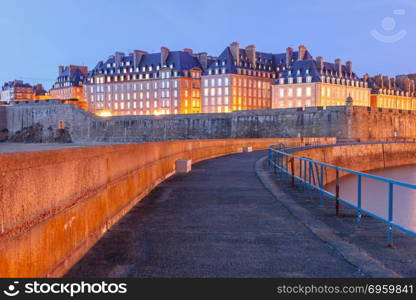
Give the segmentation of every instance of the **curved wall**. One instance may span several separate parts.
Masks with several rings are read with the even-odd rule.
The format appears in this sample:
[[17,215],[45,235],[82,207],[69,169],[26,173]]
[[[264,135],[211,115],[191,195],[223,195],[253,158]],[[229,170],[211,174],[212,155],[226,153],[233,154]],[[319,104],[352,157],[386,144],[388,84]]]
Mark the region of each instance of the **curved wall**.
[[76,148],[48,151],[0,154],[0,277],[53,277],[62,275],[85,254],[104,233],[113,224],[162,181],[174,173],[174,167],[176,159],[189,158],[194,163],[202,160],[232,153],[241,152],[242,146],[252,146],[254,150],[267,149],[271,144],[284,143],[288,146],[294,146],[319,140],[323,143],[333,143],[335,139],[325,139],[313,138],[295,139],[270,138],[262,139],[188,140],[184,141],[160,142]]

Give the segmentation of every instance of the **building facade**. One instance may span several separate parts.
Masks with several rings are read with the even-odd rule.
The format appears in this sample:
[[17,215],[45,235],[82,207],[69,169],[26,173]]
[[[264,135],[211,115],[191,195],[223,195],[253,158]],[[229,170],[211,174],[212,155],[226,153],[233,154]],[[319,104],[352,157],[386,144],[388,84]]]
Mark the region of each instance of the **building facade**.
[[213,60],[202,78],[202,112],[206,113],[229,112],[239,110],[266,109],[272,107],[271,98],[271,85],[276,79],[278,74],[283,71],[295,61],[299,55],[304,59],[311,57],[306,48],[303,45],[298,52],[295,52],[289,47],[287,53],[277,54],[258,52],[255,45],[250,45],[241,50],[239,42],[234,42],[222,52],[217,59]]
[[65,67],[60,65],[58,68],[58,76],[56,81],[53,85],[49,92],[51,98],[70,101],[69,103],[72,103],[84,109],[88,109],[88,104],[84,97],[84,89],[83,84],[88,75],[88,68],[85,66],[70,65]]
[[371,77],[368,74],[364,75],[364,79],[368,84],[371,89],[371,106],[375,107],[393,109],[412,110],[416,110],[416,85],[412,75],[400,75],[395,78],[387,76],[378,75]]
[[3,103],[7,103],[7,104],[13,101],[23,101],[32,100],[34,97],[33,87],[31,85],[20,80],[13,80],[15,81],[10,81],[5,83],[2,87],[1,94],[1,100]]
[[169,51],[167,47],[162,47],[160,53],[148,53],[137,49],[128,55],[118,52],[111,56],[105,61],[100,61],[97,65],[89,74],[84,84],[85,99],[89,102],[89,110],[96,114],[105,116],[114,115],[157,115],[164,114],[201,113],[201,77],[208,60],[206,53],[200,53],[194,54],[190,48],[182,51]]
[[323,58],[319,56],[315,59],[309,58],[303,59],[299,58],[295,61],[282,72],[280,72],[272,88],[272,108],[289,108],[294,107],[325,106],[334,106],[345,105],[345,99],[350,96],[353,100],[353,105],[362,106],[370,106],[370,90],[368,87],[368,83],[358,77],[352,70],[352,64],[349,60],[344,66],[339,58],[333,63],[324,62]]

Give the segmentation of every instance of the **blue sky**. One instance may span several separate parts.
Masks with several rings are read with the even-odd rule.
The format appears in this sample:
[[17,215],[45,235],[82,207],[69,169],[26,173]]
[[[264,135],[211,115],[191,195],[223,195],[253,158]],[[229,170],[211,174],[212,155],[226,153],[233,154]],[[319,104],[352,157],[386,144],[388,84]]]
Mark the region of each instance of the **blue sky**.
[[[224,48],[233,41],[239,41],[242,47],[254,43],[259,51],[278,53],[284,52],[287,46],[297,47],[300,43],[306,45],[313,56],[322,55],[328,62],[340,57],[345,61],[352,60],[354,69],[360,76],[367,72],[371,75],[380,73],[391,75],[416,72],[415,50],[416,46],[416,0],[350,0],[346,1],[314,0],[261,0],[255,1],[235,0],[155,0],[151,1],[129,0],[73,0],[69,1],[32,0],[2,1],[0,15],[1,40],[0,45],[0,82],[15,79],[22,79],[33,84],[41,81],[48,89],[56,78],[58,65],[85,64],[90,68],[116,51],[128,53],[134,49],[159,52],[160,46],[166,46],[172,50],[191,48],[195,51],[206,51],[210,55],[219,55]],[[386,43],[372,36],[371,30],[376,30],[384,38],[395,37],[402,31],[406,35],[393,43]]]

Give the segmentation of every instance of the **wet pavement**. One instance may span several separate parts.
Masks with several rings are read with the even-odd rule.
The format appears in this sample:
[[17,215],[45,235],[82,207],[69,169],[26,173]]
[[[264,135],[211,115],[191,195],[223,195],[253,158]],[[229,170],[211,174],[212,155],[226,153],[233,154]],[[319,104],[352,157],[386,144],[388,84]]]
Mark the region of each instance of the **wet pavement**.
[[107,232],[85,257],[68,272],[67,277],[358,277],[369,276],[343,256],[334,246],[324,241],[265,187],[256,172],[256,162],[265,155],[265,151],[235,154],[201,162],[194,165],[192,172],[182,175],[175,175],[157,187]]

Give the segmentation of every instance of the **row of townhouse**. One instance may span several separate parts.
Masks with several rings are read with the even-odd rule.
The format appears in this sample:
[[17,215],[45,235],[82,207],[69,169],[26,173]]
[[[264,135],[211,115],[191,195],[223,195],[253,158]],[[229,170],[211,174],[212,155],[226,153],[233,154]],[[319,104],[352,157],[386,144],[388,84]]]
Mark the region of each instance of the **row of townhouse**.
[[241,49],[239,42],[232,42],[218,57],[208,56],[206,52],[194,53],[190,48],[179,51],[171,51],[163,46],[157,54],[135,49],[129,56],[117,51],[106,60],[100,61],[90,72],[83,66],[60,66],[58,79],[50,91],[51,98],[61,99],[78,99],[81,106],[96,114],[104,116],[115,115],[147,115],[231,112],[239,110],[344,105],[347,97],[351,97],[354,105],[406,109],[416,109],[415,75],[403,75],[392,78],[379,75],[371,77],[366,74],[362,79],[353,72],[352,62],[348,61],[343,64],[341,59],[336,59],[333,63],[327,62],[320,56],[314,58],[303,44],[295,51],[289,46],[285,52],[276,54],[259,52],[253,44]]

